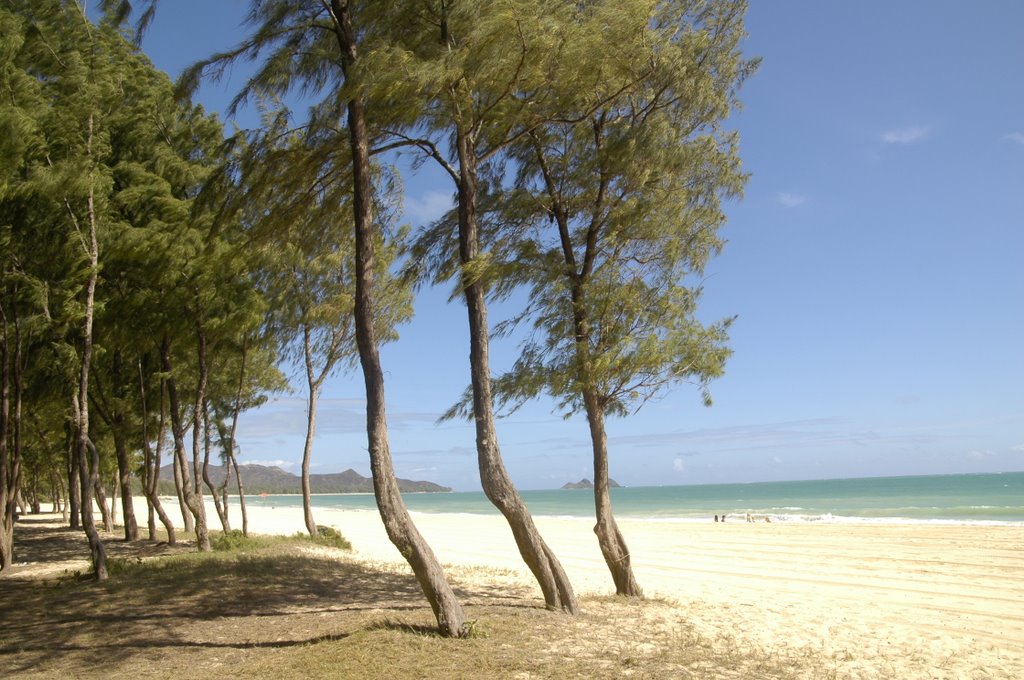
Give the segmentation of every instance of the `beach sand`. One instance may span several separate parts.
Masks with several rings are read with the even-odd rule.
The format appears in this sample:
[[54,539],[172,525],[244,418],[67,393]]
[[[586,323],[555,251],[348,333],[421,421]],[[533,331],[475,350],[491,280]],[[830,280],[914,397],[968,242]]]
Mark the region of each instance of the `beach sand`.
[[[712,639],[725,637],[779,654],[819,654],[834,660],[838,677],[975,678],[1024,678],[1024,528],[1017,526],[975,526],[927,524],[853,524],[649,522],[622,520],[619,525],[631,550],[635,575],[647,595],[677,602],[679,615]],[[444,565],[461,579],[475,579],[493,587],[511,583],[532,585],[539,601],[540,591],[519,557],[506,522],[498,516],[414,514],[414,521]],[[612,594],[614,590],[589,520],[537,517],[538,529],[561,561],[578,594]],[[376,511],[315,509],[317,523],[337,528],[352,542],[357,558],[406,566],[385,533]],[[256,533],[291,534],[304,530],[301,508],[254,507],[249,510],[249,529]],[[212,508],[208,508],[211,527],[220,528]],[[233,527],[240,527],[240,517],[233,515]],[[145,522],[143,503],[137,516]],[[171,517],[181,520],[175,505]]]

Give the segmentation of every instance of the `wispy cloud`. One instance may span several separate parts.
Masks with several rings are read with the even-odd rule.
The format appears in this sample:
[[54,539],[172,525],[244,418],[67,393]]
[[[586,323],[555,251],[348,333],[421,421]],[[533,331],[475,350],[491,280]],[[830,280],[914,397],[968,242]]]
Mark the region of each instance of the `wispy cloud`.
[[1016,142],[1020,144],[1024,145],[1024,133],[1018,132],[1014,132],[1008,134],[1004,136],[1004,139]]
[[807,197],[801,194],[786,192],[781,192],[777,194],[777,199],[780,204],[788,208],[794,208],[807,202]]
[[287,468],[295,466],[295,462],[278,459],[279,460],[262,460],[242,461],[241,465],[257,465],[269,467]]
[[404,213],[405,219],[414,224],[428,224],[438,219],[454,206],[452,194],[434,191],[426,191],[418,196],[406,196],[404,200]]
[[887,144],[908,144],[920,141],[927,138],[932,130],[927,126],[914,125],[909,127],[893,129],[885,131],[881,136],[881,140]]

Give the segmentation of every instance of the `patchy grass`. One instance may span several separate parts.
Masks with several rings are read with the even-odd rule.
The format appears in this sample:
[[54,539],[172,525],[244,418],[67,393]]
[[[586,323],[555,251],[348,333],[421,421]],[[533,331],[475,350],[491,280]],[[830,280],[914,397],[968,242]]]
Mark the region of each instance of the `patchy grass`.
[[[180,552],[167,555],[123,554],[111,560],[110,578],[102,584],[80,576],[46,580],[0,579],[0,605],[5,613],[0,631],[0,664],[4,677],[78,678],[122,676],[163,678],[268,677],[283,680],[315,677],[404,678],[833,678],[825,656],[780,657],[727,638],[707,639],[688,624],[686,608],[673,602],[609,597],[581,599],[582,615],[573,617],[546,611],[532,588],[490,584],[488,570],[455,570],[454,585],[473,629],[466,640],[445,639],[434,633],[434,620],[415,579],[405,569],[356,561],[341,551],[309,551],[309,542],[286,538],[245,539],[231,536],[220,551],[209,553]],[[135,544],[143,554],[147,543]]]

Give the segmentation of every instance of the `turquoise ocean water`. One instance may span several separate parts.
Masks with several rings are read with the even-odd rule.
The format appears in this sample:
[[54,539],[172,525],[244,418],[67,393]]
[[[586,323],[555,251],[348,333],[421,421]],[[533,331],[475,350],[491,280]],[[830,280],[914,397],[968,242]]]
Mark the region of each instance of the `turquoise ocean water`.
[[[729,514],[731,521],[740,520],[749,512],[758,517],[769,516],[775,521],[806,522],[886,522],[998,524],[1024,525],[1024,471],[995,474],[946,475],[733,484],[620,488],[611,490],[616,517],[654,521],[709,521],[715,515]],[[522,491],[523,497],[533,515],[588,518],[593,516],[593,493],[588,490]],[[413,513],[437,513],[498,514],[481,492],[404,494],[405,502]],[[374,496],[367,494],[314,495],[313,507],[375,510]],[[247,497],[249,505],[301,506],[301,496]]]

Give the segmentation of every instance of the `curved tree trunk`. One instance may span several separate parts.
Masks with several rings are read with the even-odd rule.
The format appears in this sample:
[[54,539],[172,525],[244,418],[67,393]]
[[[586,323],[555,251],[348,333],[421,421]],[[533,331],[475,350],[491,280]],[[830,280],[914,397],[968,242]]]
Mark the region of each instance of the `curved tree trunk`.
[[629,550],[613,516],[609,483],[607,437],[604,426],[604,415],[597,397],[590,391],[584,390],[584,399],[593,446],[594,462],[594,486],[596,517],[597,522],[594,528],[604,558],[613,578],[617,595],[632,596],[642,596],[642,592],[633,575]]
[[317,537],[317,527],[313,517],[311,504],[310,467],[312,448],[315,435],[316,415],[316,410],[319,388],[312,362],[312,353],[309,324],[304,323],[303,328],[304,356],[308,389],[307,414],[307,430],[305,439],[301,471],[301,483],[303,498],[303,506],[305,525],[309,534],[313,538]]
[[131,489],[131,480],[132,474],[127,446],[123,434],[115,434],[114,440],[118,466],[118,482],[120,487],[121,503],[125,541],[133,541],[138,540],[138,526],[135,514]]
[[236,457],[232,454],[230,459],[234,469],[236,478],[242,523],[242,531],[244,536],[248,536],[248,521],[244,489],[239,467]]
[[[94,573],[97,580],[105,580],[107,576],[105,549],[96,530],[93,514],[91,489],[99,485],[100,462],[95,446],[89,449],[89,396],[88,385],[93,345],[93,327],[95,303],[95,292],[98,276],[98,249],[97,220],[94,198],[94,182],[90,171],[90,186],[87,201],[88,241],[82,232],[69,203],[69,212],[76,229],[86,245],[89,264],[89,273],[84,304],[85,314],[82,337],[82,349],[78,391],[75,397],[75,420],[77,428],[76,452],[79,462],[80,474],[82,522],[91,550]],[[87,156],[92,157],[94,115],[89,113],[86,143]]]
[[[97,472],[94,484],[94,494],[95,502],[99,509],[104,532],[112,533],[114,529],[113,520],[109,501],[106,495],[101,476]],[[86,443],[90,454],[90,460],[97,461],[101,460],[94,444],[91,439]]]
[[184,531],[191,534],[195,529],[194,519],[185,499],[184,482],[186,473],[182,468],[181,460],[177,454],[177,440],[175,440],[175,450],[172,454],[172,466],[176,491],[180,512],[183,519]]
[[144,456],[144,471],[142,483],[143,491],[147,499],[149,510],[149,540],[156,540],[156,532],[154,515],[158,516],[166,531],[169,545],[176,545],[176,538],[174,526],[162,505],[157,491],[162,449],[165,434],[166,420],[165,416],[166,406],[162,389],[161,391],[159,424],[155,452],[151,446],[147,428],[148,414],[146,398],[145,376],[143,366],[144,358],[139,359],[139,388],[142,417],[142,436]]
[[[489,363],[489,332],[484,287],[478,280],[469,279],[464,270],[462,283],[469,320],[471,377],[478,463],[484,493],[506,519],[511,529],[521,556],[540,585],[547,608],[577,614],[578,607],[571,584],[558,559],[542,538],[527,508],[505,468],[499,449],[494,418]],[[460,163],[459,198],[459,225],[460,259],[464,267],[472,263],[479,254],[479,236],[476,210],[477,174],[473,141],[460,126],[457,132],[457,144]]]
[[[214,485],[209,474],[209,467],[212,443],[208,407],[208,402],[204,398],[201,411],[203,415],[203,448],[202,477],[204,482],[211,493],[215,509],[222,526],[222,530],[225,534],[231,531],[226,499],[222,503],[222,499],[218,491],[218,486]],[[225,486],[230,469],[225,463]]]
[[[181,471],[181,495],[188,511],[195,522],[195,534],[199,551],[211,551],[204,507],[201,496],[193,490],[193,480],[198,481],[198,475],[194,475],[189,467],[184,439],[184,427],[181,421],[181,409],[171,365],[169,343],[165,336],[161,346],[161,362],[163,372],[167,375],[166,380],[175,458]],[[193,464],[198,468],[197,453]],[[199,415],[195,414],[195,419],[199,420]]]
[[[356,248],[355,267],[356,271],[355,320],[356,337],[367,397],[367,432],[370,463],[378,509],[390,540],[410,564],[437,620],[440,633],[445,636],[462,637],[467,634],[463,611],[436,557],[414,525],[399,491],[392,463],[387,432],[383,376],[375,333],[375,308],[374,277],[375,255],[369,149],[369,136],[364,105],[357,94],[348,102],[347,115],[352,155],[354,222]],[[357,56],[356,33],[352,24],[351,6],[344,0],[330,0],[336,36],[341,50],[343,74],[348,78]]]

